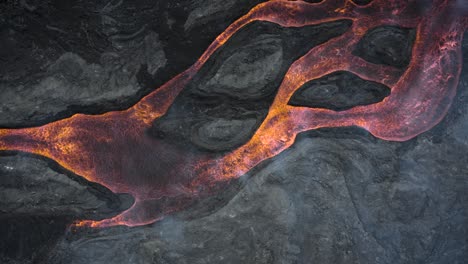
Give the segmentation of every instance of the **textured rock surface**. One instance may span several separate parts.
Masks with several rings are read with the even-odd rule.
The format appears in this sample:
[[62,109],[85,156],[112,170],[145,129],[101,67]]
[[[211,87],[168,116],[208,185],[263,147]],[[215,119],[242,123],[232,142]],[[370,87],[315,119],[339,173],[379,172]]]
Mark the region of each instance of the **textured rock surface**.
[[49,167],[59,168],[59,166],[34,157],[22,155],[0,156],[0,234],[2,238],[0,245],[0,260],[4,263],[13,258],[26,260],[42,258],[45,251],[52,247],[58,238],[64,234],[68,224],[77,219],[102,219],[114,216],[131,205],[132,199],[126,196],[119,197],[100,185],[90,183],[69,173],[55,171]]
[[246,26],[238,32],[215,54],[211,57],[181,94],[177,98],[165,116],[156,120],[150,132],[154,136],[168,140],[177,144],[190,144],[199,149],[213,151],[224,151],[231,150],[246,142],[253,134],[265,117],[283,77],[292,62],[302,56],[313,47],[345,32],[350,26],[350,21],[340,21],[316,26],[309,26],[298,28],[285,28],[272,23],[264,22],[255,22]]
[[349,72],[336,72],[318,79],[307,82],[294,93],[290,100],[289,104],[296,106],[304,106],[318,108],[325,108],[339,111],[348,109],[355,106],[372,104],[381,101],[390,94],[390,89],[384,85],[379,83],[364,80]]
[[120,200],[113,193],[98,185],[93,186],[76,176],[72,179],[69,175],[50,169],[51,163],[37,158],[19,155],[14,156],[6,156],[0,157],[0,209],[1,213],[14,214],[60,214],[74,216],[99,218],[108,217],[116,212],[120,206]]
[[411,29],[392,26],[381,26],[371,30],[365,34],[353,52],[357,56],[359,56],[370,62],[378,64],[384,64],[400,68],[408,66],[411,56],[413,44],[415,37],[415,30]]
[[59,0],[33,1],[14,0],[1,1],[0,32],[0,100],[0,127],[22,127],[42,124],[78,113],[102,113],[107,111],[127,108],[135,103],[144,95],[153,90],[195,62],[207,46],[231,23],[261,1],[233,0],[224,1],[210,0],[210,2],[186,0],[178,1],[162,1],[142,0],[137,3],[127,0],[109,1],[73,0],[65,3]]

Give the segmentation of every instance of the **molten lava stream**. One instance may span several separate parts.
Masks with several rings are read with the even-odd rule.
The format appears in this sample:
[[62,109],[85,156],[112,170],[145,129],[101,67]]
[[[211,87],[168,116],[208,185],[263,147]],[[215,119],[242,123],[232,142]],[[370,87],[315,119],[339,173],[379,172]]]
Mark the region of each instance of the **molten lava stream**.
[[[143,99],[130,109],[93,116],[78,114],[66,119],[33,128],[0,130],[0,150],[13,150],[34,153],[53,159],[65,168],[92,181],[99,183],[118,193],[129,193],[135,197],[135,203],[130,209],[114,218],[101,221],[83,221],[78,225],[101,226],[124,225],[133,226],[151,223],[169,213],[186,207],[195,199],[216,192],[218,184],[243,175],[259,163],[278,154],[293,143],[296,135],[303,131],[325,127],[360,126],[379,138],[399,141],[409,139],[431,128],[441,120],[447,111],[453,98],[461,68],[461,40],[468,23],[465,15],[455,11],[456,7],[453,1],[435,0],[423,17],[415,16],[413,7],[419,1],[399,1],[375,0],[365,6],[358,6],[351,1],[329,0],[314,4],[298,1],[270,1],[257,6],[226,29],[209,47],[194,65]],[[180,147],[150,136],[146,132],[154,120],[164,115],[177,96],[213,53],[241,28],[255,20],[268,21],[287,27],[296,27],[323,23],[343,19],[353,20],[352,29],[343,35],[314,48],[291,65],[280,87],[266,119],[248,142],[235,150],[220,156],[188,152]],[[306,82],[340,70],[350,71],[364,79],[384,83],[392,88],[391,95],[379,103],[338,112],[332,110],[289,106],[288,102],[294,92]],[[364,33],[375,27],[389,24],[405,27],[417,27],[417,36],[410,65],[403,74],[400,70],[387,66],[372,64],[352,55],[352,50]]]

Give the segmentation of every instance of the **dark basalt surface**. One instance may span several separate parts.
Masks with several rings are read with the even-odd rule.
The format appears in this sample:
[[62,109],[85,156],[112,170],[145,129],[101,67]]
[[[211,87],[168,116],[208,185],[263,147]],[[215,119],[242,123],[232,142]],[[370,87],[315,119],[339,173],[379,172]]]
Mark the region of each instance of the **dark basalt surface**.
[[350,27],[351,21],[340,21],[320,25],[297,28],[285,28],[269,22],[255,22],[248,25],[235,34],[218,52],[211,57],[181,94],[176,99],[174,103],[163,117],[156,120],[149,132],[153,136],[183,145],[190,144],[199,149],[211,151],[224,151],[231,150],[245,143],[253,134],[265,117],[283,77],[292,62],[302,56],[313,47],[345,32]]
[[371,0],[352,0],[353,2],[359,5],[366,5],[370,3],[371,2],[373,1]]
[[73,0],[65,2],[60,0],[30,1],[16,0],[7,0],[0,3],[0,47],[0,127],[22,127],[35,126],[66,117],[76,113],[98,114],[113,110],[125,109],[137,102],[141,98],[193,64],[212,41],[231,23],[262,0],[255,0],[165,1],[141,0],[137,2],[120,0],[114,1]]
[[412,49],[415,37],[415,30],[413,29],[404,28],[393,26],[381,26],[370,30],[364,35],[353,52],[353,54],[362,58],[372,63],[390,65],[399,68],[404,68],[408,66],[411,59]]
[[70,224],[77,219],[103,219],[114,216],[126,209],[133,203],[132,198],[125,195],[119,197],[107,189],[97,184],[89,182],[60,168],[57,164],[29,155],[16,154],[11,156],[0,156],[0,234],[2,238],[0,242],[0,262],[9,263],[9,259],[16,259],[26,261],[43,258],[45,253],[52,249],[59,238],[63,235]]
[[18,154],[13,156],[0,156],[0,211],[9,215],[16,214],[20,215],[25,214],[54,214],[58,213],[66,215],[83,217],[102,218],[108,217],[116,213],[122,205],[120,199],[114,194],[105,188],[98,184],[91,183],[81,178],[63,170],[59,165],[51,163],[49,160],[43,160],[35,157],[22,155]]
[[339,111],[348,109],[360,105],[367,105],[382,101],[387,96],[390,94],[390,88],[382,84],[362,79],[358,76],[349,72],[335,72],[318,79],[312,80],[306,83],[294,93],[289,102],[290,105],[299,106],[304,106],[316,108],[325,108]]

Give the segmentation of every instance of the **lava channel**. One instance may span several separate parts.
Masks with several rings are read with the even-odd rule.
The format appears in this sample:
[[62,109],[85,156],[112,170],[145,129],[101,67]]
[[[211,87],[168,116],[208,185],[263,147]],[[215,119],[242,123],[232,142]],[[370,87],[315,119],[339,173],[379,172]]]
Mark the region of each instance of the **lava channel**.
[[[455,95],[462,64],[461,42],[468,25],[467,14],[457,7],[457,1],[445,0],[434,0],[426,11],[417,13],[415,6],[424,1],[390,0],[375,0],[366,5],[358,5],[350,0],[325,0],[318,3],[310,3],[302,1],[268,1],[257,6],[232,24],[213,42],[195,64],[147,96],[128,110],[110,112],[100,115],[75,114],[71,117],[37,127],[14,129],[0,129],[0,150],[34,153],[54,160],[67,169],[91,181],[101,184],[116,193],[130,193],[136,200],[131,208],[116,217],[99,221],[80,221],[78,225],[96,227],[120,225],[134,226],[152,223],[170,213],[185,208],[198,198],[216,193],[220,186],[243,175],[261,162],[276,155],[292,145],[297,134],[304,131],[326,127],[358,126],[384,140],[403,141],[410,139],[432,128],[445,116]],[[254,21],[267,21],[286,27],[299,27],[343,20],[352,20],[352,26],[346,33],[313,48],[291,65],[283,79],[266,118],[248,142],[232,151],[218,155],[186,151],[163,140],[148,136],[146,132],[154,121],[164,115],[177,96],[211,56],[221,47],[241,28]],[[392,89],[390,95],[380,102],[364,106],[357,106],[344,111],[334,111],[327,109],[292,106],[287,104],[295,91],[309,81],[337,71],[348,71],[366,80],[383,83]],[[352,54],[357,43],[368,30],[384,25],[392,25],[409,28],[416,28],[416,38],[410,64],[403,73],[389,66],[370,63]]]

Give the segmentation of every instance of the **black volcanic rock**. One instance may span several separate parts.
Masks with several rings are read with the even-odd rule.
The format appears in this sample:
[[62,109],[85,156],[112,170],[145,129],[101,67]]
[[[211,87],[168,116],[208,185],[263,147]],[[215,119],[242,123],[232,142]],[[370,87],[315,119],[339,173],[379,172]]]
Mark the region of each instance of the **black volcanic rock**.
[[200,83],[193,88],[195,94],[206,97],[219,95],[223,95],[241,100],[246,99],[259,99],[271,95],[274,91],[276,85],[272,85],[278,78],[282,71],[282,66],[284,59],[283,40],[276,35],[271,34],[261,34],[252,38],[248,43],[246,43],[227,56],[220,66],[216,65],[213,70],[209,72],[207,77],[201,78]]
[[112,3],[98,3],[94,1],[70,1],[66,3],[54,0],[44,1],[3,1],[0,6],[3,11],[0,44],[3,48],[0,63],[0,97],[2,101],[0,105],[0,127],[31,126],[62,118],[77,112],[100,112],[129,106],[148,89],[140,84],[138,77],[143,71],[150,75],[155,74],[166,66],[167,58],[157,30],[148,26],[150,21],[154,20],[159,9],[153,1],[142,1],[136,10],[138,17],[130,14],[127,3],[123,1]]
[[[149,133],[154,136],[168,140],[177,144],[190,144],[199,149],[213,151],[227,151],[239,146],[249,139],[264,119],[284,75],[292,62],[303,55],[313,47],[345,32],[350,26],[350,21],[339,21],[319,25],[296,28],[287,28],[268,22],[254,22],[244,27],[211,57],[178,97],[165,115],[155,121]],[[223,131],[220,126],[228,128],[229,132]]]
[[59,166],[38,158],[18,154],[13,156],[0,156],[0,235],[2,239],[0,243],[0,262],[9,264],[9,259],[14,259],[24,261],[38,260],[43,257],[44,252],[48,251],[65,232],[69,224],[77,219],[104,219],[114,216],[129,207],[132,203],[132,199],[126,195],[120,197],[103,187],[67,173],[54,170],[50,167],[55,167],[60,170]]
[[121,205],[120,199],[114,194],[100,185],[88,183],[83,179],[77,178],[73,179],[65,173],[56,171],[50,168],[52,164],[44,160],[28,156],[20,155],[13,156],[0,156],[0,210],[1,214],[36,215],[63,215],[85,217],[91,217],[96,219],[108,217],[117,213]]
[[353,2],[359,5],[366,5],[373,1],[374,0],[352,0]]
[[362,79],[358,76],[349,72],[345,72],[341,71],[332,73],[317,79],[309,81],[302,86],[294,93],[289,102],[290,105],[299,106],[304,106],[316,108],[325,108],[339,111],[348,109],[360,105],[367,105],[382,101],[387,96],[390,94],[390,88],[382,84]]
[[400,68],[405,68],[409,63],[411,59],[412,49],[415,38],[415,29],[404,28],[395,26],[380,26],[368,31],[358,43],[356,48],[353,52],[353,54],[362,58],[372,63],[379,64],[383,64]]

